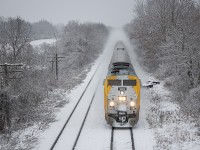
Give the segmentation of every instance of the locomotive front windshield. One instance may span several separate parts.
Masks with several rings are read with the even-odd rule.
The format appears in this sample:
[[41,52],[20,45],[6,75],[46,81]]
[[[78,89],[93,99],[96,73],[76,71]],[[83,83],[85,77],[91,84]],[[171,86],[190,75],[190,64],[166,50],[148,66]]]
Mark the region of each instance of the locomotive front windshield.
[[111,68],[110,73],[112,75],[136,75],[136,74],[133,68],[122,66],[117,66],[119,67]]

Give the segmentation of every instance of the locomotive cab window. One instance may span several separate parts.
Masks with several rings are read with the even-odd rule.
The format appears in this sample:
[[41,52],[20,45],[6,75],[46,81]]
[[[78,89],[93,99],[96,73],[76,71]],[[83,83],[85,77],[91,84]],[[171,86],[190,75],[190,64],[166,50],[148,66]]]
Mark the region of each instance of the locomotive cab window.
[[115,75],[128,75],[126,74],[136,75],[135,71],[133,69],[126,66],[118,66],[114,68],[113,67],[110,71],[110,74]]
[[121,80],[108,80],[108,86],[121,86]]
[[123,86],[136,86],[136,82],[137,84],[136,80],[123,80]]
[[117,48],[117,50],[126,50],[123,48]]
[[[113,68],[111,72],[112,73],[117,74],[127,74],[128,72],[127,68],[121,68],[117,67],[119,68]],[[124,73],[124,72],[125,72],[126,73]]]

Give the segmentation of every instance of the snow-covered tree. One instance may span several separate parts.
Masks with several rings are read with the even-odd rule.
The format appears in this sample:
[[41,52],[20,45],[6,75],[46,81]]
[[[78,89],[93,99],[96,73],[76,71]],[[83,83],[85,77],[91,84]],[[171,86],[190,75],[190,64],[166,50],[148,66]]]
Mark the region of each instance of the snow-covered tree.
[[[200,100],[197,100],[198,94],[194,95],[195,92],[190,92],[199,90],[200,78],[200,42],[200,8],[199,4],[192,0],[147,0],[145,1],[137,1],[134,11],[136,16],[130,24],[126,28],[129,34],[131,39],[134,39],[135,43],[137,43],[139,49],[138,53],[142,58],[142,62],[149,72],[154,73],[158,77],[167,81],[169,88],[173,90],[174,94],[180,99],[184,99],[186,104],[191,104],[191,106],[194,106],[193,102],[198,103],[196,105],[200,111]],[[190,107],[189,107],[192,112],[194,107]],[[196,100],[192,100],[194,96]],[[182,98],[178,97],[179,94]]]
[[3,53],[5,57],[6,53],[11,53],[11,59],[10,61],[14,63],[18,62],[18,59],[27,45],[30,40],[31,25],[30,24],[19,17],[15,17],[17,18],[6,18],[8,19],[2,18],[0,20],[0,41],[2,53]]

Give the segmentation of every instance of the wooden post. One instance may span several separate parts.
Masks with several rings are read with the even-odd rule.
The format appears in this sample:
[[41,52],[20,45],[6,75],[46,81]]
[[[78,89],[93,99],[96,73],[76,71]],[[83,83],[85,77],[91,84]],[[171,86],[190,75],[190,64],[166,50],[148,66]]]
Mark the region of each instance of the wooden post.
[[5,72],[4,77],[5,81],[5,85],[8,86],[8,70],[6,62],[4,65],[4,74]]
[[1,78],[1,91],[3,88],[3,78]]
[[51,63],[52,62],[51,66],[52,65],[51,71],[53,75],[54,65],[54,61],[52,59]]
[[56,78],[58,81],[58,54],[56,52],[56,56],[55,58],[56,60],[55,59],[56,65]]

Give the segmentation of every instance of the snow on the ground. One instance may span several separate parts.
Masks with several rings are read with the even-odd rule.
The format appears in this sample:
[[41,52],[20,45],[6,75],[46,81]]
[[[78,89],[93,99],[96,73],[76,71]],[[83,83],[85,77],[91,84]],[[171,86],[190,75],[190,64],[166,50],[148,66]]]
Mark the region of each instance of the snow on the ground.
[[[86,78],[81,85],[77,86],[74,90],[72,90],[70,94],[65,96],[70,97],[70,102],[58,113],[57,114],[57,118],[56,118],[58,121],[51,124],[51,125],[41,136],[38,143],[37,147],[34,148],[37,150],[46,150],[50,149],[51,146],[59,132],[63,126],[69,115],[77,102],[79,98],[83,92],[87,84],[98,66],[103,59],[102,57],[105,56],[106,51],[103,52],[105,53],[101,55],[95,62],[91,70],[88,74]],[[64,143],[68,143],[67,140],[68,142],[71,138],[69,134],[68,137],[64,138],[62,142]],[[92,88],[91,86],[90,89],[91,90],[95,90],[97,85],[97,83],[94,83]],[[98,82],[99,79],[97,79],[101,76],[101,72],[99,70],[98,76],[94,78],[96,78],[96,82]],[[82,106],[86,108],[89,107],[87,106],[89,105]],[[106,131],[105,130],[104,127],[102,131]],[[102,108],[103,110],[103,106],[102,104]],[[72,144],[74,143],[70,143],[68,144]],[[103,66],[102,64],[101,67]],[[102,101],[103,103],[103,98]],[[100,105],[99,107],[101,107]],[[84,109],[83,107],[82,109]],[[100,132],[102,133],[104,132]],[[89,102],[89,99],[88,100]],[[81,124],[81,121],[80,122]]]
[[156,144],[154,147],[155,150],[163,150],[167,149],[180,150],[199,150],[200,148],[200,136],[197,135],[198,131],[198,129],[196,125],[195,124],[195,120],[189,116],[185,116],[180,110],[180,106],[174,101],[173,100],[172,93],[166,88],[165,88],[163,84],[159,84],[161,85],[157,85],[152,89],[150,91],[150,97],[151,101],[149,109],[149,113],[151,110],[151,114],[147,115],[149,116],[149,121],[151,128],[155,135]]
[[30,42],[30,44],[34,47],[39,46],[45,43],[47,44],[51,44],[55,42],[57,40],[55,39],[43,39],[39,40],[35,40]]
[[[200,136],[197,135],[198,128],[195,126],[195,122],[193,118],[188,118],[184,116],[180,111],[180,107],[174,100],[173,102],[172,93],[168,89],[164,87],[164,81],[161,81],[161,84],[156,85],[151,89],[142,89],[141,96],[141,102],[140,119],[134,131],[134,135],[136,144],[136,150],[144,149],[149,150],[153,149],[156,150],[167,150],[165,149],[174,150],[186,150],[190,149],[195,150],[200,150]],[[132,63],[135,68],[137,74],[141,80],[143,84],[150,79],[156,81],[157,81],[152,75],[145,73],[138,63],[139,63],[139,58],[137,61],[137,56],[134,51],[130,51]]]
[[[89,101],[90,102],[93,91],[97,88],[97,91],[90,111],[87,118],[76,148],[78,150],[101,150],[110,149],[111,128],[106,122],[104,116],[104,109],[103,102],[104,104],[103,91],[103,79],[105,79],[107,72],[108,66],[110,62],[114,48],[114,46],[119,40],[124,42],[130,50],[131,58],[134,67],[138,75],[141,79],[143,81],[147,80],[150,77],[144,72],[143,72],[137,61],[135,54],[132,50],[133,48],[130,44],[128,39],[125,34],[122,30],[114,30],[111,34],[109,38],[105,47],[104,52],[100,58],[96,61],[93,67],[84,82],[84,83],[74,89],[70,94],[65,96],[70,97],[70,102],[63,108],[61,110],[57,115],[57,122],[52,123],[48,129],[40,136],[39,142],[35,148],[37,150],[48,150],[54,141],[59,132],[64,124],[77,101],[84,89],[90,78],[100,62],[102,62],[97,73],[88,89],[91,93],[87,92],[88,97],[83,98],[85,105],[81,104],[82,109],[77,108],[82,114],[85,110],[88,106]],[[141,102],[140,119],[137,125],[133,131],[136,150],[152,150],[154,145],[153,134],[149,128],[146,122],[146,115],[148,108],[149,101],[147,93],[144,89],[141,94]],[[55,149],[70,149],[73,144],[74,133],[75,129],[82,121],[81,114],[79,115],[77,114],[73,122],[66,126],[66,130],[61,137],[59,142]],[[117,147],[120,149],[130,149],[130,147]],[[122,136],[121,139],[126,143],[126,137]]]
[[39,40],[35,40],[30,42],[30,43],[37,52],[37,53],[41,54],[44,53],[44,49],[43,49],[40,47],[44,44],[49,44],[51,45],[55,44],[56,40],[57,39],[41,39]]
[[[57,122],[52,123],[50,126],[40,137],[38,145],[34,148],[37,150],[39,149],[42,150],[49,150],[50,148],[57,136],[71,112],[78,100],[81,94],[84,90],[91,77],[92,76],[100,61],[101,57],[99,57],[99,58],[95,63],[91,70],[88,74],[86,78],[81,85],[78,86],[72,90],[70,94],[66,93],[66,97],[69,97],[69,103],[56,114],[57,116],[56,118]],[[67,139],[66,140],[67,142]]]
[[103,150],[110,149],[111,130],[110,126],[106,123],[104,115],[104,102],[103,85],[103,81],[105,78],[107,74],[108,68],[116,42],[121,39],[121,32],[120,32],[116,30],[112,32],[105,47],[104,51],[106,54],[103,59],[103,63],[100,71],[98,76],[99,76],[100,81],[98,86],[96,95],[95,95],[93,104],[89,113],[84,127],[78,142],[76,149],[79,150],[85,150],[83,149],[92,150]]
[[[67,125],[64,132],[55,148],[56,149],[71,149],[74,143],[73,142],[76,136],[77,130],[82,122],[82,119],[88,106],[94,91],[97,91],[87,118],[76,147],[77,150],[103,150],[110,149],[111,128],[106,122],[104,117],[103,98],[103,80],[106,76],[109,63],[111,58],[115,43],[119,40],[124,42],[128,49],[131,61],[142,83],[145,83],[150,78],[156,80],[143,70],[139,63],[137,55],[134,51],[135,47],[130,44],[129,40],[122,30],[114,30],[111,34],[108,40],[103,53],[94,64],[83,83],[72,90],[70,94],[66,92],[66,97],[70,97],[70,102],[57,113],[57,122],[52,123],[46,131],[40,135],[39,141],[34,150],[48,150],[51,146],[75,105],[97,67],[100,62],[101,64],[85,95],[83,97],[83,103],[76,109],[81,112],[76,112],[72,122]],[[141,100],[140,117],[139,121],[133,130],[135,146],[135,150],[153,150],[170,149],[177,150],[188,149],[199,150],[200,148],[199,140],[197,135],[195,135],[197,128],[195,128],[195,124],[189,119],[186,121],[182,120],[179,112],[180,108],[178,104],[174,103],[171,99],[171,93],[164,87],[163,83],[160,84],[151,89],[142,88],[141,93]],[[125,133],[118,137],[120,143],[119,145],[118,140],[114,140],[114,147],[122,150],[127,149],[131,149],[129,141],[127,141],[127,136]]]
[[[134,136],[135,148],[137,150],[153,150],[153,146],[155,145],[154,135],[148,124],[146,120],[147,114],[149,113],[148,110],[150,104],[149,93],[148,95],[148,90],[144,88],[142,88],[141,91],[141,100],[140,111],[139,120],[133,131]],[[151,77],[148,73],[146,73],[140,65],[138,59],[138,57],[135,51],[135,47],[130,44],[129,40],[125,34],[124,36],[125,41],[124,39],[125,44],[127,47],[131,62],[136,72],[136,73],[140,79],[142,84],[146,83]]]
[[[75,105],[86,86],[99,64],[100,66],[85,94],[81,103],[77,108],[78,111],[72,117],[72,121],[68,124],[55,149],[61,150],[64,149],[71,149],[78,129],[81,123],[89,104],[95,90],[97,91],[94,98],[94,102],[93,102],[78,142],[76,149],[79,150],[106,150],[110,149],[111,127],[106,122],[104,116],[104,109],[103,102],[104,104],[103,91],[103,80],[106,77],[108,68],[116,42],[120,40],[124,42],[128,50],[129,55],[136,72],[142,83],[144,83],[150,79],[155,80],[150,74],[146,73],[140,65],[136,54],[134,51],[135,47],[130,44],[129,40],[123,31],[124,30],[113,30],[104,48],[104,52],[95,62],[91,70],[82,84],[74,88],[70,93],[67,91],[62,91],[62,98],[69,100],[67,104],[56,113],[56,122],[51,123],[49,127],[42,134],[39,130],[40,126],[36,125],[18,133],[14,133],[18,138],[15,142],[25,141],[21,139],[27,139],[28,143],[19,143],[18,147],[26,149],[26,147],[37,150],[49,150]],[[133,130],[135,146],[135,150],[163,150],[161,149],[186,150],[190,149],[195,150],[200,150],[200,137],[197,133],[197,128],[193,119],[180,113],[180,108],[178,104],[173,101],[170,91],[164,87],[164,85],[161,81],[161,84],[155,86],[151,89],[142,88],[141,93],[141,100],[140,117],[139,121]],[[131,149],[130,142],[127,138],[127,134],[124,132],[114,139],[114,148],[123,150],[126,149]],[[52,39],[48,40],[41,40],[32,45],[37,45],[45,41],[49,41],[49,44],[56,41]],[[34,144],[38,136],[39,138],[37,145],[29,146],[31,140]],[[29,136],[34,134],[35,136]],[[60,92],[58,88],[58,92]]]
[[130,130],[114,130],[114,134],[113,145],[113,149],[116,150],[125,150],[129,149],[131,150],[132,146],[132,144]]

